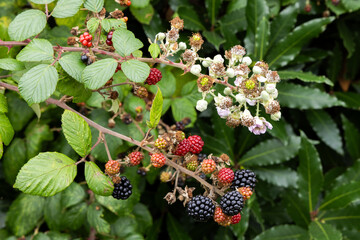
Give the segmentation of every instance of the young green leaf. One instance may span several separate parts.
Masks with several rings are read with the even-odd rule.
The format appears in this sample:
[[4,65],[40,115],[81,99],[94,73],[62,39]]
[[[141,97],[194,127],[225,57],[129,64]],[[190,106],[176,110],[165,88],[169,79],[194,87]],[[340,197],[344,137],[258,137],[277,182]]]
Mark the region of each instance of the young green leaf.
[[318,198],[323,185],[323,180],[322,167],[320,159],[318,153],[316,149],[313,145],[306,137],[307,136],[302,135],[301,140],[301,147],[299,151],[299,162],[298,172],[299,180],[298,178],[299,195],[301,200],[303,201],[307,208],[307,212],[311,212],[315,210],[316,203],[318,202]]
[[127,61],[122,63],[121,66],[123,72],[126,76],[128,78],[132,81],[134,82],[141,83],[145,81],[149,75],[150,71],[150,67],[146,63],[136,60],[129,60]]
[[52,13],[52,16],[56,18],[66,18],[74,16],[79,10],[81,5],[83,4],[83,0],[59,0],[56,5]]
[[81,60],[81,54],[79,53],[70,53],[65,55],[60,58],[59,62],[61,66],[66,72],[68,74],[73,78],[79,82],[82,83],[82,79],[81,77],[82,73],[85,68],[85,66],[83,62]]
[[319,208],[319,210],[323,210],[334,209],[344,208],[350,204],[350,203],[360,199],[360,182],[353,182],[349,184],[346,184],[336,187],[333,189],[326,195]]
[[53,57],[54,53],[52,45],[48,40],[44,39],[33,39],[28,45],[19,52],[16,58],[18,61],[25,62],[33,62],[44,61],[53,60]]
[[101,87],[114,75],[116,68],[118,64],[116,60],[112,58],[106,58],[108,59],[104,59],[97,61],[90,65],[85,68],[82,74],[82,80],[86,87],[90,89],[97,89]]
[[154,57],[154,59],[158,57],[160,53],[160,48],[158,44],[154,43],[153,43],[149,46],[148,50],[150,53],[152,57],[153,59]]
[[105,175],[94,162],[86,162],[85,165],[85,178],[90,189],[96,194],[104,196],[108,196],[112,194],[114,187],[112,182],[110,178]]
[[31,159],[21,168],[15,182],[14,187],[26,193],[34,195],[47,196],[45,197],[52,196],[68,187],[73,181],[77,173],[77,169],[74,161],[63,154],[55,152],[44,152]]
[[331,148],[341,155],[343,155],[344,154],[340,132],[336,124],[329,114],[326,112],[322,110],[310,110],[306,112],[306,115],[310,124],[314,130],[321,140]]
[[81,157],[85,157],[89,152],[90,154],[92,137],[90,128],[86,121],[81,117],[77,114],[69,110],[65,110],[62,116],[62,128],[66,139],[71,146]]
[[169,235],[171,240],[181,239],[184,240],[189,240],[191,239],[187,232],[186,232],[184,228],[180,222],[173,217],[169,212],[167,215],[166,226],[167,224],[167,231]]
[[295,71],[286,70],[284,71],[278,71],[279,77],[280,75],[281,80],[294,79],[298,79],[302,81],[307,82],[324,83],[330,86],[332,86],[334,85],[332,81],[325,76],[319,76],[312,74],[314,73],[309,72]]
[[257,59],[262,60],[263,60],[265,53],[266,53],[269,41],[270,31],[270,24],[267,18],[265,17],[263,17],[258,26],[256,31],[255,38],[254,54]]
[[22,70],[24,69],[24,65],[23,63],[11,58],[2,58],[4,59],[0,59],[0,69],[2,69],[12,71],[17,71]]
[[341,116],[342,120],[344,133],[345,143],[346,148],[353,160],[360,158],[360,147],[359,149],[360,135],[359,130],[355,127],[353,123],[348,120],[344,115]]
[[97,13],[101,11],[104,5],[104,0],[85,0],[84,7],[93,12]]
[[101,25],[103,29],[107,32],[108,32],[112,29],[118,30],[116,29],[122,28],[126,29],[126,23],[121,19],[104,19],[101,21]]
[[0,113],[0,137],[3,142],[5,145],[9,145],[14,135],[14,130],[8,118],[4,113]]
[[143,47],[143,43],[138,39],[134,37],[136,36],[130,31],[122,28],[120,28],[114,32],[113,35],[112,39],[113,45],[117,52],[123,57],[128,56],[133,52]]
[[265,240],[274,239],[291,240],[300,239],[300,238],[304,239],[309,236],[308,235],[307,231],[304,229],[298,226],[294,225],[280,225],[271,228],[263,232],[254,238],[254,240]]
[[110,225],[107,221],[103,219],[103,213],[104,209],[96,203],[93,203],[88,207],[87,212],[87,219],[91,227],[95,228],[96,232],[104,234],[106,234],[110,232]]
[[158,88],[158,91],[153,101],[150,111],[150,120],[147,124],[149,128],[156,128],[160,120],[162,113],[163,103],[163,99],[162,94],[160,88]]
[[312,238],[312,239],[323,240],[340,240],[342,239],[342,235],[340,231],[339,231],[331,225],[321,223],[317,220],[311,223],[309,227],[309,232]]
[[10,23],[8,30],[9,35],[12,40],[18,41],[22,41],[38,34],[45,28],[46,22],[46,18],[45,13],[39,10],[35,10],[31,9],[32,10],[27,10],[23,12],[16,16],[14,20]]
[[93,17],[92,19],[91,17],[87,23],[87,27],[89,31],[89,33],[93,33],[97,30],[100,23],[100,20],[97,18]]
[[57,71],[54,66],[49,65],[45,64],[41,64],[34,67],[24,74],[21,78],[19,82],[19,90],[21,95],[27,102],[30,105],[34,103],[39,103],[45,100],[50,97],[55,90],[58,79],[58,75]]

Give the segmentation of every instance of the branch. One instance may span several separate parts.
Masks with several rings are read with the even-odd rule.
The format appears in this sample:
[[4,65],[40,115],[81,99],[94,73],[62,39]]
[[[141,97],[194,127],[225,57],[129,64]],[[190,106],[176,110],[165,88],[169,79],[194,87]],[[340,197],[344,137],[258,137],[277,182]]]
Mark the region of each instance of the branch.
[[[147,146],[142,146],[141,142],[140,142],[129,137],[114,131],[108,129],[98,124],[70,107],[63,102],[52,98],[50,98],[45,102],[49,104],[54,104],[63,109],[69,110],[77,114],[83,118],[88,124],[104,134],[108,134],[134,144],[151,153],[156,153],[153,149]],[[197,175],[193,172],[177,164],[166,157],[166,162],[165,164],[176,169],[178,171],[180,171],[190,176],[195,179],[205,187],[209,189],[213,189],[216,193],[223,197],[224,192],[216,188]],[[17,87],[6,83],[0,82],[0,86],[1,86],[13,91],[19,92]]]

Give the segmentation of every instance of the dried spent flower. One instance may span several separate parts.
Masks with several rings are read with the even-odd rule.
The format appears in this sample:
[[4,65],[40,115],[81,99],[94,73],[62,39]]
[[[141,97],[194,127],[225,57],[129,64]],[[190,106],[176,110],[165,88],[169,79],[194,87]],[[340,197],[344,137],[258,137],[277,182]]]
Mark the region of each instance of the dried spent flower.
[[184,21],[178,17],[176,17],[170,21],[171,27],[174,28],[181,30],[184,28]]

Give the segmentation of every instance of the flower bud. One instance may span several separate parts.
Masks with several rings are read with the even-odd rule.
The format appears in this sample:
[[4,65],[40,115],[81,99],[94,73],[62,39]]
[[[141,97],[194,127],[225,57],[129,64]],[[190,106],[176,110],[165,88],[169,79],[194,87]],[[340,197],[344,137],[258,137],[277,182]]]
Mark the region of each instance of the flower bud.
[[238,93],[235,97],[236,101],[240,103],[241,104],[245,103],[246,101],[246,99],[244,95],[239,93],[239,95]]
[[260,67],[256,66],[254,66],[253,69],[252,68],[254,74],[259,74],[263,71],[262,70]]
[[161,32],[157,34],[155,39],[161,41],[165,39],[166,35],[163,33]]
[[234,69],[230,68],[228,68],[226,72],[226,75],[231,78],[233,78],[235,76],[235,72]]
[[247,66],[251,65],[252,61],[250,57],[244,57],[242,61],[242,63],[246,64]]
[[266,84],[265,89],[268,93],[273,93],[276,89],[276,85],[271,83],[270,84]]
[[202,65],[206,68],[210,66],[212,62],[212,59],[208,57],[207,56],[206,60],[202,61]]
[[198,64],[196,64],[192,66],[190,72],[194,75],[199,76],[201,71],[201,66]]
[[261,95],[262,100],[266,102],[267,101],[270,99],[270,96],[268,92],[264,91],[263,92],[262,90]]
[[219,54],[215,56],[213,60],[214,60],[214,63],[223,63],[224,61],[223,57]]
[[206,100],[202,99],[197,101],[196,109],[201,112],[205,111],[207,108],[208,104]]
[[279,111],[274,114],[270,114],[272,115],[270,116],[272,120],[277,121],[279,121],[281,117],[281,112]]
[[187,48],[186,43],[182,42],[180,42],[179,45],[179,49],[181,50],[185,50]]
[[227,87],[224,89],[224,94],[227,95],[233,94],[232,93],[232,92],[231,88]]
[[274,98],[274,99],[278,97],[278,90],[276,89],[275,88],[274,92],[273,92],[269,95]]
[[261,76],[259,77],[258,77],[257,81],[258,79],[258,81],[263,83],[267,81],[267,79],[265,77]]

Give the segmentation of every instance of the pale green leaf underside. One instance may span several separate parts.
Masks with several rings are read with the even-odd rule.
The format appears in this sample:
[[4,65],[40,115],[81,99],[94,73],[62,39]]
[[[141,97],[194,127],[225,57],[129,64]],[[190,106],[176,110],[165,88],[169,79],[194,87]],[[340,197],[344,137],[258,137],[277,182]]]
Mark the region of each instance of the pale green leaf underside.
[[139,39],[135,38],[135,36],[132,32],[122,28],[120,28],[113,33],[113,35],[112,39],[114,47],[119,54],[124,57],[129,55],[133,52],[143,47],[143,44]]
[[132,81],[134,82],[141,83],[145,81],[149,75],[150,71],[150,68],[146,63],[138,61],[139,60],[129,60],[121,64],[122,70],[126,76],[127,77]]
[[52,60],[53,58],[53,49],[52,45],[48,40],[42,39],[33,39],[25,48],[20,51],[16,58],[18,61],[27,62],[32,62],[43,61]]
[[85,66],[83,62],[81,60],[81,54],[79,53],[70,53],[60,58],[59,62],[61,66],[66,72],[68,74],[76,80],[81,83],[82,83],[82,76],[81,78],[82,73],[85,68]]
[[0,113],[0,138],[5,145],[8,145],[11,141],[14,135],[14,130],[8,118],[4,113]]
[[75,177],[77,172],[77,168],[74,161],[65,155],[60,153],[54,152],[44,152],[29,160],[20,170],[13,188],[17,188],[23,192],[34,195],[38,195],[47,197],[52,196],[68,187],[73,181]]
[[62,129],[66,139],[70,145],[81,157],[85,157],[89,153],[91,149],[91,131],[89,126],[84,119],[75,113],[69,110],[65,110],[62,116]]
[[74,16],[79,10],[81,5],[83,4],[83,0],[59,0],[56,5],[52,13],[52,16],[56,18],[65,18]]
[[104,196],[108,196],[112,194],[114,188],[111,179],[104,174],[95,163],[91,162],[86,162],[85,165],[85,178],[87,183],[89,187],[95,194]]
[[108,59],[99,60],[85,68],[82,74],[82,79],[86,87],[90,89],[97,89],[101,87],[112,77],[115,72],[116,68],[118,64],[116,60],[112,58],[108,58]]
[[101,11],[103,7],[104,3],[104,0],[86,0],[84,4],[84,7],[93,12],[96,12],[97,13]]
[[120,28],[122,28],[126,29],[126,23],[121,19],[103,19],[101,23],[102,28],[107,32],[108,32],[112,29],[116,30]]
[[11,58],[2,58],[4,59],[0,59],[0,69],[8,70],[11,71],[15,71],[24,69],[24,65],[23,63]]

